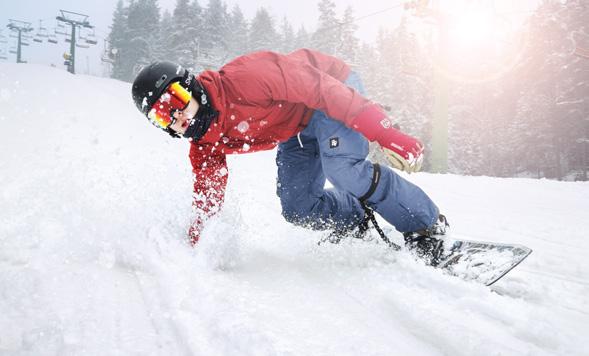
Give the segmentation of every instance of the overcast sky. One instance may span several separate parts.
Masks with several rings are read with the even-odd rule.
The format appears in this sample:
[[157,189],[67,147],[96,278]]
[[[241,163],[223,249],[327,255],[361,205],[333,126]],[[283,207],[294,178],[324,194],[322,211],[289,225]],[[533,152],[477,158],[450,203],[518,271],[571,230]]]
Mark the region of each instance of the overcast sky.
[[[61,9],[87,14],[91,24],[95,26],[99,44],[88,49],[76,48],[77,60],[77,72],[101,75],[103,70],[99,58],[104,47],[102,41],[108,34],[117,0],[0,0],[0,29],[5,36],[10,33],[6,27],[9,18],[31,22],[36,29],[42,19],[45,27],[54,28],[56,24],[55,18]],[[403,11],[402,7],[384,11],[401,3],[401,0],[335,0],[339,16],[349,4],[354,8],[356,18],[372,15],[358,21],[358,36],[364,41],[372,42],[380,27],[394,28],[398,24]],[[314,28],[318,18],[317,6],[318,0],[225,0],[230,9],[235,3],[239,5],[248,19],[253,18],[257,9],[262,6],[268,9],[278,22],[286,15],[296,30],[302,23],[311,32]],[[54,64],[60,68],[64,68],[62,54],[69,51],[69,44],[61,41],[55,45],[45,42],[41,44],[32,42],[30,47],[23,47],[23,58],[31,63]],[[444,3],[451,3],[466,1],[493,4],[497,11],[522,15],[529,12],[540,0],[433,0]],[[160,8],[173,10],[176,0],[159,0]],[[209,0],[199,0],[200,5],[205,7]],[[9,55],[9,61],[15,61],[15,55]]]

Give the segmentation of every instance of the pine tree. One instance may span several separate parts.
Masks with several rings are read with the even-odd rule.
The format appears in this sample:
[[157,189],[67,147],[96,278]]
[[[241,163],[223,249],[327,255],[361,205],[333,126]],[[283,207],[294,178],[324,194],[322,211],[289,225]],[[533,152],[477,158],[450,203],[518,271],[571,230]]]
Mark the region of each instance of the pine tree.
[[230,33],[229,28],[229,15],[225,4],[220,0],[210,0],[204,12],[202,35],[200,40],[201,60],[201,64],[205,67],[217,68],[223,64],[229,57],[229,48],[227,40]]
[[371,45],[367,43],[361,43],[356,57],[357,65],[353,67],[355,71],[359,73],[362,79],[365,88],[370,97],[376,98],[376,94],[381,85],[381,71],[378,65],[378,57],[375,48]]
[[172,62],[177,61],[177,57],[172,48],[174,47],[172,45],[174,33],[172,29],[174,26],[174,22],[172,14],[168,10],[164,10],[160,23],[160,30],[157,41],[157,49],[156,51],[158,59],[167,60]]
[[265,8],[261,7],[257,10],[255,17],[252,19],[250,29],[250,51],[269,50],[277,50],[279,47],[278,40],[279,42],[279,36],[275,29],[274,22],[268,11]]
[[109,54],[112,58],[113,62],[112,78],[123,80],[127,79],[131,74],[132,68],[128,59],[128,53],[127,49],[129,40],[129,31],[127,25],[127,20],[128,8],[124,7],[123,0],[119,0],[113,15],[113,20],[108,38],[109,44]]
[[190,68],[194,66],[198,56],[199,45],[201,8],[196,0],[192,4],[187,0],[177,0],[175,8],[172,15],[171,23],[168,28],[162,28],[163,33],[167,33],[166,46],[173,61],[179,63],[184,66]]
[[295,49],[304,48],[311,48],[312,46],[311,41],[311,37],[310,35],[305,28],[304,25],[301,25],[297,32],[295,36],[294,43],[295,43],[294,47]]
[[340,33],[339,36],[340,43],[335,54],[348,63],[355,63],[359,44],[359,40],[356,38],[355,33],[358,27],[355,21],[352,7],[347,7],[344,13],[343,19],[339,28]]
[[296,49],[295,44],[295,35],[292,27],[286,16],[284,16],[282,22],[281,26],[280,41],[280,46],[278,47],[279,51],[283,53],[287,53],[291,52]]
[[576,80],[571,98],[575,105],[569,109],[570,119],[574,123],[574,127],[571,131],[577,134],[574,140],[573,155],[571,162],[572,167],[575,171],[574,179],[586,181],[589,180],[589,101],[587,94],[589,91],[589,70],[587,70],[589,63],[589,25],[586,24],[589,17],[589,5],[586,1],[580,0],[569,1],[571,11],[570,28],[570,33],[574,41],[575,49],[573,55],[576,57],[571,60],[571,64],[569,70]]
[[196,70],[206,69],[200,65],[199,61],[202,56],[201,47],[202,40],[205,35],[203,22],[204,14],[204,10],[199,3],[198,0],[193,0],[188,7],[189,36],[186,45],[188,50],[188,54],[191,64],[187,67]]
[[135,74],[144,66],[156,59],[157,53],[157,41],[159,34],[159,29],[160,13],[157,4],[157,0],[139,0],[130,4],[128,13],[129,45],[128,44],[130,62],[133,66],[130,75],[125,79],[132,80]]
[[244,16],[241,9],[238,5],[235,5],[232,10],[229,20],[229,34],[228,39],[229,57],[233,58],[247,53],[249,40],[248,35],[249,30],[247,21]]
[[581,68],[586,65],[579,56],[575,55],[574,45],[571,41],[576,33],[582,33],[586,27],[587,5],[581,1],[570,1],[563,3],[556,1],[546,1],[538,9],[529,22],[529,41],[521,63],[516,72],[519,84],[519,92],[524,93],[518,100],[518,114],[513,125],[519,129],[518,135],[513,135],[523,162],[518,171],[535,173],[540,177],[563,179],[569,172],[581,170],[580,176],[586,175],[586,161],[583,143],[587,134],[586,122],[587,108],[587,76]]
[[320,51],[329,54],[335,54],[337,48],[340,43],[339,34],[340,24],[336,16],[336,6],[333,0],[321,0],[318,4],[319,12],[319,21],[317,30],[313,33],[312,40],[312,47]]

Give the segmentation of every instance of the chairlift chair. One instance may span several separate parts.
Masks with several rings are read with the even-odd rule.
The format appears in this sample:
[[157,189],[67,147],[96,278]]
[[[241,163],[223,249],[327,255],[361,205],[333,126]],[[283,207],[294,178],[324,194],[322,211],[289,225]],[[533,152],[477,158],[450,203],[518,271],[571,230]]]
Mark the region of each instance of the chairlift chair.
[[46,38],[48,37],[48,32],[47,28],[43,26],[42,21],[43,23],[43,20],[39,20],[39,27],[36,35],[37,37]]
[[58,42],[57,36],[54,34],[49,34],[47,40],[48,42],[53,44],[57,44]]
[[67,35],[67,30],[64,24],[58,22],[57,26],[54,31],[56,35],[57,34],[62,35]]
[[88,34],[86,41],[87,44],[91,45],[95,45],[98,43],[96,37],[94,28],[92,28],[92,32]]
[[43,41],[43,38],[48,38],[49,34],[48,33],[47,28],[43,27],[42,22],[42,20],[39,21],[39,26],[35,35],[34,39],[32,39],[36,42],[40,42],[39,43]]

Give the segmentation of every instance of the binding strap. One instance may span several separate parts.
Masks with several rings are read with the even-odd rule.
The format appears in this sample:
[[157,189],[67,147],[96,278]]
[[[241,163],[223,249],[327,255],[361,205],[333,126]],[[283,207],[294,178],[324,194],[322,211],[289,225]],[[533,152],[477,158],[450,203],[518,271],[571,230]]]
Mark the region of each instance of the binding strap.
[[367,192],[361,197],[359,199],[364,206],[367,200],[367,199],[371,197],[374,193],[380,180],[381,175],[381,171],[380,166],[378,163],[373,163],[373,174],[370,187],[369,188]]
[[373,174],[370,187],[367,192],[363,196],[359,198],[359,200],[365,212],[365,219],[359,228],[360,229],[365,231],[368,230],[368,222],[370,221],[374,227],[377,231],[382,240],[389,246],[395,250],[399,250],[402,248],[400,246],[391,241],[380,227],[377,222],[373,209],[369,207],[367,203],[367,199],[371,197],[374,193],[380,180],[381,176],[381,169],[379,163],[373,163]]

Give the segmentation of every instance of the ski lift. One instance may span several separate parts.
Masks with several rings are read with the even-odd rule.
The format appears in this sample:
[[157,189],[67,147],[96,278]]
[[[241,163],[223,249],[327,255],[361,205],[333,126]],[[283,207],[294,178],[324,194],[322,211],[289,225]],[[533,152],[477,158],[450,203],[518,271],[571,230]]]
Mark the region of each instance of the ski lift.
[[117,50],[116,48],[112,48],[110,42],[109,43],[107,39],[104,39],[104,50],[101,56],[102,63],[103,62],[112,64],[115,62]]
[[85,42],[86,38],[82,33],[82,31],[81,30],[78,34],[78,38],[76,42],[76,47],[81,48],[89,48],[90,46],[86,43]]
[[58,40],[55,34],[49,34],[47,40],[49,43],[56,44],[58,43]]
[[78,33],[78,39],[86,41],[89,33],[87,29],[83,28],[82,27]]
[[37,36],[45,38],[48,37],[48,32],[47,28],[43,26],[42,22],[44,21],[42,20],[39,21],[39,26],[37,34]]
[[64,24],[58,22],[57,27],[55,29],[55,34],[63,35],[67,35],[67,30]]
[[48,34],[47,28],[43,27],[42,20],[39,20],[39,26],[35,35],[33,39],[33,41],[38,43],[42,43],[44,38],[48,38],[49,35]]
[[88,34],[86,41],[87,44],[91,45],[95,45],[99,42],[97,42],[94,28],[92,28],[92,32]]

